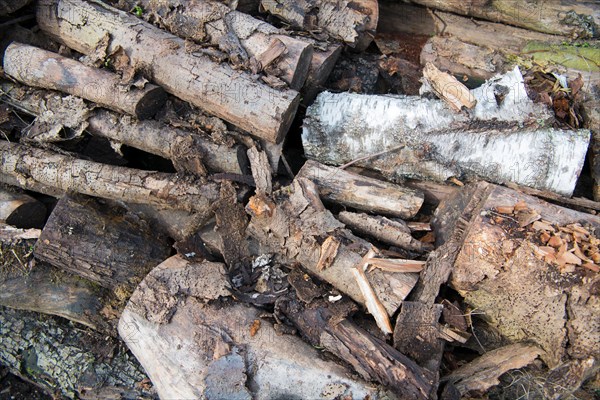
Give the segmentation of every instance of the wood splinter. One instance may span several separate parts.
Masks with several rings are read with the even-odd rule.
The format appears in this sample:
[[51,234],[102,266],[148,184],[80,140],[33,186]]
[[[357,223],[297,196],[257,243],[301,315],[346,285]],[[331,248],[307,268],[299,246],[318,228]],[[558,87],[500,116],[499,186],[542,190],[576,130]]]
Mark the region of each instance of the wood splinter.
[[434,65],[431,63],[427,63],[423,71],[423,76],[431,86],[436,95],[443,100],[453,109],[458,112],[464,107],[470,109],[474,108],[477,103],[473,95],[465,85],[459,82],[456,78],[449,74],[441,71]]

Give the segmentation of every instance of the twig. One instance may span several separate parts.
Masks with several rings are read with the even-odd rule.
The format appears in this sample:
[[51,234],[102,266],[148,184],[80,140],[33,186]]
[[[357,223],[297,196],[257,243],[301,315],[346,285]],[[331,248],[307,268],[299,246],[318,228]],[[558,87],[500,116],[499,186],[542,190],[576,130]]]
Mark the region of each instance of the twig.
[[384,154],[404,148],[405,146],[406,145],[402,144],[380,152],[362,157],[358,158],[338,167],[338,168],[343,169],[344,169],[358,162],[371,158],[377,157]]

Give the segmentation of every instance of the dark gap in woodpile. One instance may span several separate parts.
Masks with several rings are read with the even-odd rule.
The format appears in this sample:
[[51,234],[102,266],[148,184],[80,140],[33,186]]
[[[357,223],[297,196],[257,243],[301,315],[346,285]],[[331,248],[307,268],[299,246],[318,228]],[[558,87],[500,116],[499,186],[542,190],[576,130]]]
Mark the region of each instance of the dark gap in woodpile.
[[600,391],[600,8],[595,1],[496,1],[491,2],[360,0],[0,0],[0,398],[160,399],[454,399],[467,398],[596,399]]

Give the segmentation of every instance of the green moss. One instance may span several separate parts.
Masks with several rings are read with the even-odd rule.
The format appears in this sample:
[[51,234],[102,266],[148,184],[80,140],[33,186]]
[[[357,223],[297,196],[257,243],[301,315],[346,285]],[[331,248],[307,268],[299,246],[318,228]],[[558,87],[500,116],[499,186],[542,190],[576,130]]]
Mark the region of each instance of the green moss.
[[542,65],[549,64],[556,64],[561,65],[567,68],[593,72],[600,72],[600,47],[596,44],[593,45],[587,42],[571,44],[564,43],[559,45],[550,45],[546,43],[534,42],[530,42],[523,50],[521,54],[524,56],[531,56],[534,61]]

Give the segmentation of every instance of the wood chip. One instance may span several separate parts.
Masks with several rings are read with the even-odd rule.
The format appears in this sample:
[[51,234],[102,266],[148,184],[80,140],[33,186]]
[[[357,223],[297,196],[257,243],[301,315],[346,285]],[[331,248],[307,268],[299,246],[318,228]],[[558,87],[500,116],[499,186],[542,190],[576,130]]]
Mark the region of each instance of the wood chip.
[[514,210],[514,206],[497,206],[496,208],[495,206],[495,211],[502,214],[513,214]]
[[336,237],[332,236],[328,236],[323,243],[321,247],[321,251],[319,260],[316,267],[319,272],[329,267],[334,261],[339,249],[340,245],[340,241]]
[[427,63],[423,71],[423,76],[430,84],[435,94],[443,100],[453,109],[458,112],[464,107],[470,109],[474,108],[477,103],[473,95],[465,85],[460,82],[453,76],[447,73],[441,71],[431,63]]
[[537,231],[543,230],[544,231],[553,232],[554,234],[555,230],[549,223],[539,220],[538,221],[534,221],[532,228]]
[[371,268],[378,268],[385,271],[392,272],[410,273],[409,272],[417,273],[422,271],[426,262],[422,261],[401,259],[393,259],[373,258],[369,260],[369,264]]

